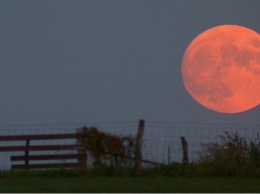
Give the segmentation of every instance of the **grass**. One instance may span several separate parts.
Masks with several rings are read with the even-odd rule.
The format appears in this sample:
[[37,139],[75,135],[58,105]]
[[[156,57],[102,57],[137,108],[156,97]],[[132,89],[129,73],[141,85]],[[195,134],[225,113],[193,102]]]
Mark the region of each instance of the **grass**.
[[214,143],[206,144],[198,162],[190,163],[173,163],[167,166],[161,166],[147,167],[142,169],[139,176],[134,176],[132,167],[105,165],[88,169],[69,169],[35,170],[14,170],[0,171],[0,192],[7,193],[45,193],[49,192],[56,193],[92,193],[96,192],[105,193],[115,193],[119,192],[124,193],[128,192],[135,193],[143,193],[147,192],[152,193],[174,192],[183,193],[202,192],[227,193],[252,193],[260,193],[260,137],[255,141],[250,141],[248,144],[245,138],[240,138],[237,134],[226,134],[227,137],[223,136],[221,143]]
[[248,193],[251,192],[260,193],[260,179],[231,178],[223,177],[92,177],[84,176],[82,177],[52,177],[54,178],[46,177],[12,177],[0,178],[0,192],[13,192],[11,193],[33,192],[37,193],[42,192],[76,193],[81,192],[87,193],[90,192],[104,192],[108,193],[125,192],[131,192],[135,193],[140,192],[215,192],[219,193],[224,192],[244,192]]
[[183,192],[187,193],[198,192],[230,193],[234,192],[239,193],[243,192],[250,193],[260,193],[260,180],[259,176],[221,176],[219,177],[203,174],[198,165],[176,165],[178,164],[167,167],[143,169],[141,176],[137,177],[130,174],[127,169],[120,169],[108,167],[96,168],[86,170],[82,169],[28,170],[14,170],[0,171],[0,193],[45,193],[49,192],[56,193],[92,193],[96,192],[103,193],[115,193],[119,192],[124,193],[128,192],[133,193],[141,193],[148,192],[152,193],[175,192]]

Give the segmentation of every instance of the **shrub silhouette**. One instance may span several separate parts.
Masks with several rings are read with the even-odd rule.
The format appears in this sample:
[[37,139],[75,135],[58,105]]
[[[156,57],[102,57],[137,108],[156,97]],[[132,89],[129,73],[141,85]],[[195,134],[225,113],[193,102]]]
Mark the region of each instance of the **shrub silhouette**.
[[99,131],[97,128],[93,127],[89,128],[85,128],[87,129],[83,132],[87,135],[86,142],[86,146],[89,154],[93,157],[94,161],[93,162],[93,166],[107,165],[111,166],[112,165],[125,165],[129,164],[129,161],[124,157],[131,156],[132,156],[134,151],[134,138],[131,136],[124,136],[114,135],[112,134]]
[[220,142],[213,142],[206,144],[202,144],[202,150],[199,154],[199,163],[205,168],[201,168],[208,174],[213,175],[221,175],[230,176],[250,174],[252,169],[260,169],[260,144],[259,133],[256,138],[250,141],[243,137],[240,137],[237,132],[231,133],[225,132],[224,136],[219,136]]

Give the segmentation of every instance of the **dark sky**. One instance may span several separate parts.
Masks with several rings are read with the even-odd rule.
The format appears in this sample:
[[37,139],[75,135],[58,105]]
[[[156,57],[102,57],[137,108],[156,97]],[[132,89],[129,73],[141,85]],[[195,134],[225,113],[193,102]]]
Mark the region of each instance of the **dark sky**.
[[260,32],[260,1],[238,0],[221,1],[183,0],[113,0],[69,0],[57,1],[49,0],[1,0],[0,5],[0,85],[1,89],[0,108],[0,125],[7,125],[66,123],[109,121],[136,121],[141,118],[151,121],[174,121],[220,123],[260,123],[260,107],[238,114],[222,114],[208,110],[197,103],[190,97],[183,85],[181,75],[181,64],[184,51],[188,45],[198,34],[211,27],[226,24],[235,24],[250,28],[256,32]]

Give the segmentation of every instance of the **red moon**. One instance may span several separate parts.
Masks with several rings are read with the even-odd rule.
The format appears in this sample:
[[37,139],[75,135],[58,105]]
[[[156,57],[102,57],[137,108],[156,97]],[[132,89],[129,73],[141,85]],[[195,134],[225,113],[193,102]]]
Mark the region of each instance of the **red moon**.
[[234,25],[221,25],[207,30],[198,35],[188,46],[184,54],[182,62],[182,77],[185,87],[190,95],[200,104],[208,109],[222,113],[237,113],[246,111],[255,107],[260,104],[260,35],[254,31],[245,27]]

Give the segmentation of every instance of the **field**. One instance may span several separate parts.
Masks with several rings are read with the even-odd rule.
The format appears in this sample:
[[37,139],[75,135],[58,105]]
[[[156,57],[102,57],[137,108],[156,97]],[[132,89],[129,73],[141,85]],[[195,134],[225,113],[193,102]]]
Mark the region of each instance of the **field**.
[[255,141],[247,142],[244,138],[240,138],[237,134],[227,134],[222,139],[222,144],[210,143],[205,145],[204,150],[200,155],[200,159],[196,162],[192,162],[172,163],[168,165],[159,165],[145,166],[137,171],[132,163],[111,158],[109,163],[94,164],[92,168],[86,168],[80,167],[72,169],[61,168],[59,169],[44,169],[40,170],[22,169],[6,170],[0,171],[0,192],[3,193],[67,193],[93,193],[97,192],[102,193],[146,193],[144,192],[155,193],[173,192],[182,193],[204,192],[211,193],[260,193],[260,137]]
[[10,177],[0,177],[0,192],[20,192],[18,193],[27,192],[43,193],[46,192],[72,193],[85,192],[83,193],[93,192],[107,192],[105,193],[114,192],[156,192],[214,192],[218,193],[225,192],[234,192],[238,193],[243,192],[250,193],[248,192],[260,193],[260,179],[233,178],[229,177],[92,177],[85,176],[81,177]]

